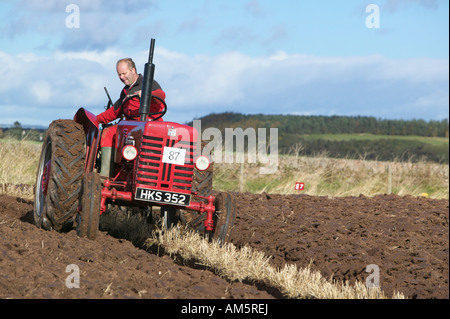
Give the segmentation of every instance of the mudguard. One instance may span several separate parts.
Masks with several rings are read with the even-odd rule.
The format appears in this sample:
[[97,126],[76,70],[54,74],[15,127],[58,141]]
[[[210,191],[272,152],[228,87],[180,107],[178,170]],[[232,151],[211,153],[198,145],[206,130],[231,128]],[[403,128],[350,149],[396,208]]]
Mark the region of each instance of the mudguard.
[[93,171],[97,155],[100,135],[99,123],[96,118],[94,114],[88,111],[81,107],[76,113],[74,117],[74,121],[83,125],[86,137],[86,153],[85,172],[88,173]]
[[76,113],[73,120],[83,125],[84,129],[86,133],[90,129],[90,125],[91,125],[95,126],[99,131],[99,123],[97,120],[96,115],[83,108],[80,108]]

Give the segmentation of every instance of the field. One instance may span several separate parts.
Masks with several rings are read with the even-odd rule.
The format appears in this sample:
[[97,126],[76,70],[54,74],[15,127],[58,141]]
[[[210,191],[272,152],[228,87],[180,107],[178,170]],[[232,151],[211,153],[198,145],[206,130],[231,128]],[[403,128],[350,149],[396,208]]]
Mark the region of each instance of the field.
[[449,164],[449,139],[442,137],[409,136],[395,135],[378,135],[358,133],[360,134],[327,134],[289,135],[284,138],[280,136],[280,144],[282,144],[284,153],[292,151],[292,140],[299,141],[295,143],[302,146],[302,154],[310,156],[316,156],[316,154],[327,154],[327,157],[338,158],[345,158],[388,161],[399,161],[410,162],[425,161],[445,164]]
[[362,133],[360,134],[314,134],[304,135],[303,137],[307,140],[321,139],[328,140],[340,141],[363,140],[369,140],[392,139],[396,139],[406,141],[417,141],[429,144],[436,146],[449,146],[449,138],[433,137],[409,136],[376,135]]
[[[278,172],[273,176],[256,176],[257,164],[228,164],[216,165],[215,189],[232,191],[237,199],[239,213],[230,245],[222,247],[202,241],[197,236],[174,231],[161,234],[146,226],[135,217],[113,212],[102,217],[102,232],[99,240],[93,241],[77,237],[74,231],[62,234],[38,229],[32,223],[33,200],[32,189],[39,146],[26,143],[15,145],[0,143],[0,163],[9,163],[0,165],[0,237],[0,298],[160,298],[203,299],[355,298],[449,298],[448,166],[428,163],[389,163],[296,157],[280,157]],[[70,274],[69,265],[74,265],[80,269],[80,288],[68,288],[66,280]],[[366,288],[366,280],[374,277],[369,269],[378,269],[380,289]],[[294,190],[295,181],[306,183],[303,191]]]
[[[388,194],[419,196],[423,195],[438,199],[449,199],[449,165],[421,161],[417,162],[384,162],[365,160],[339,159],[332,159],[324,157],[307,157],[295,155],[288,156],[280,155],[278,161],[278,170],[272,175],[259,175],[259,169],[262,164],[220,164],[215,166],[214,186],[216,190],[258,193],[267,192],[281,194],[296,194],[300,193],[295,189],[295,182],[305,183],[305,188],[302,194],[337,197],[348,196]],[[37,143],[24,141],[19,143],[10,141],[0,140],[0,189],[4,193],[10,193],[24,196],[28,199],[32,199],[32,193],[27,185],[34,185],[37,164],[41,145]]]

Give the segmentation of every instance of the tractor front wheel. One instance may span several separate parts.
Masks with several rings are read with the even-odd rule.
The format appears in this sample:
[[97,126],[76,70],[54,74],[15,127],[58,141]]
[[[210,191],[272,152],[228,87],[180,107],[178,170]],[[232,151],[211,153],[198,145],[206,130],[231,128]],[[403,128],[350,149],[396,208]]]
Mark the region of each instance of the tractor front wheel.
[[214,232],[212,236],[213,240],[217,240],[221,245],[230,240],[232,232],[234,225],[236,214],[236,205],[235,198],[232,194],[228,193],[219,193],[215,200],[215,206],[216,210],[213,216],[214,222]]
[[86,237],[90,239],[95,239],[99,231],[100,210],[101,200],[101,182],[100,175],[94,171],[85,175],[83,179],[81,201],[81,211],[77,211],[76,222],[76,230],[79,237]]
[[222,245],[230,240],[236,216],[236,203],[233,194],[224,192],[226,193],[220,193],[216,196],[214,204],[215,206],[215,211],[213,215],[214,228],[212,232],[206,230],[204,223],[207,217],[207,213],[205,212],[201,214],[196,211],[192,211],[182,210],[180,217],[182,224],[186,228],[207,237],[211,240],[218,241],[220,245]]

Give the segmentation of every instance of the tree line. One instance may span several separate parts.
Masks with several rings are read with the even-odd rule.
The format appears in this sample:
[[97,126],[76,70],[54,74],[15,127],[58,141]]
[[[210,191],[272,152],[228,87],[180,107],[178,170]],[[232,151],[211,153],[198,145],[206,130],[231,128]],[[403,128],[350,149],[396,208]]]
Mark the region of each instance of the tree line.
[[260,128],[269,127],[278,127],[279,133],[296,134],[365,134],[401,136],[449,137],[449,122],[447,118],[440,121],[433,120],[427,121],[421,119],[405,120],[400,120],[378,119],[374,117],[354,116],[314,116],[292,115],[265,115],[261,114],[253,115],[245,115],[240,113],[228,112],[223,113],[214,113],[201,118],[203,127],[216,127],[220,129],[227,127],[235,128],[240,126],[244,129],[248,127]]
[[28,141],[42,141],[43,136],[45,136],[46,130],[40,129],[29,129],[22,127],[21,122],[15,121],[12,127],[8,127],[0,128],[0,139],[5,138],[20,140],[26,139]]
[[[359,159],[383,161],[393,161],[410,162],[427,161],[444,164],[449,164],[449,150],[448,145],[442,145],[438,146],[425,143],[415,140],[386,139],[370,140],[334,141],[321,139],[313,140],[307,140],[300,138],[297,143],[301,148],[301,154],[308,156],[322,156],[334,158]],[[293,153],[295,148],[291,146],[286,146],[281,148],[283,153]]]
[[[378,119],[374,117],[352,116],[307,116],[285,115],[245,115],[240,113],[226,112],[215,114],[210,114],[201,118],[203,130],[209,127],[219,128],[223,133],[225,128],[274,128],[278,128],[279,143],[278,148],[281,154],[291,153],[301,145],[302,154],[308,156],[315,156],[320,154],[336,158],[361,158],[373,160],[392,161],[392,160],[411,161],[426,159],[430,161],[442,163],[449,163],[449,151],[448,144],[438,146],[429,144],[419,140],[407,141],[398,139],[394,136],[449,137],[449,125],[448,118],[440,121],[408,120],[396,120]],[[14,138],[19,140],[23,139],[41,142],[46,130],[25,129],[19,122],[15,122],[13,127],[0,129],[0,138]],[[308,139],[304,137],[311,134],[368,134],[390,136],[388,138],[342,141],[332,141],[324,139]],[[192,125],[193,121],[185,124]]]
[[[219,128],[223,133],[225,128],[268,128],[273,127],[278,129],[278,149],[280,154],[290,154],[294,153],[309,156],[321,155],[334,158],[344,158],[389,161],[415,161],[424,160],[441,163],[449,163],[449,152],[448,145],[432,145],[418,139],[409,141],[395,137],[400,136],[439,137],[449,138],[449,123],[447,118],[441,121],[407,120],[396,120],[378,119],[374,117],[352,116],[305,116],[283,115],[246,115],[238,113],[226,112],[227,113],[211,114],[200,118],[203,130],[209,127]],[[380,135],[379,139],[357,139],[337,141],[333,141],[322,138],[304,138],[312,134],[365,134]],[[187,124],[192,126],[192,122]]]

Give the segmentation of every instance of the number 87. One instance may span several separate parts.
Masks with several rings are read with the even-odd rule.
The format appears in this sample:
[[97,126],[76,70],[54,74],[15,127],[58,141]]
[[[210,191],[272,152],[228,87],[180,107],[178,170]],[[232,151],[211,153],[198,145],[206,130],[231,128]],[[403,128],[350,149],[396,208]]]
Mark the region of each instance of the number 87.
[[178,156],[179,156],[180,152],[170,151],[169,154],[169,160],[177,160]]

